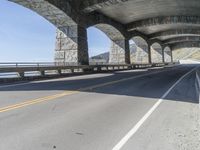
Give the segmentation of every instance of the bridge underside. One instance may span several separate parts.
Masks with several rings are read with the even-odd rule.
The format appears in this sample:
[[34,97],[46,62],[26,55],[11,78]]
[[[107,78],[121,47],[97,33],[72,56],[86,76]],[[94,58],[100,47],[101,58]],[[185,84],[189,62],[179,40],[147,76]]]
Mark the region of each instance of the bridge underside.
[[[162,57],[162,61],[166,61],[165,54],[165,49],[168,49],[168,54],[173,54],[169,51],[186,47],[199,47],[200,35],[200,5],[199,0],[170,0],[166,1],[154,0],[151,1],[147,0],[138,1],[132,0],[87,0],[82,1],[78,0],[38,0],[34,1],[20,0],[9,0],[15,2],[31,9],[44,17],[56,26],[61,31],[58,31],[55,61],[62,62],[68,62],[78,64],[88,64],[88,49],[86,28],[93,26],[98,28],[102,31],[112,40],[112,44],[110,52],[110,63],[123,63],[128,64],[130,63],[129,40],[137,36],[141,37],[148,45],[144,51],[148,53],[148,62],[151,63],[153,58],[151,57],[152,49],[156,50]],[[155,43],[159,44],[158,48],[152,48]]]

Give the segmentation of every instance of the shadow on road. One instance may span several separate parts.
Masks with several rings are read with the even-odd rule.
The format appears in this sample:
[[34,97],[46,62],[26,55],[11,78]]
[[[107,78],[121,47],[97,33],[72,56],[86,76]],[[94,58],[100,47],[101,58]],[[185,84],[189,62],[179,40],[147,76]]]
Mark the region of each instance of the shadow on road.
[[[91,75],[82,77],[82,79],[77,79],[81,77],[71,79],[67,78],[58,80],[52,80],[32,83],[30,84],[12,87],[0,88],[0,92],[10,91],[50,91],[57,90],[55,91],[61,90],[59,91],[68,90],[78,90],[84,92],[88,92],[108,94],[117,95],[122,95],[138,97],[152,98],[157,99],[161,98],[164,93],[182,76],[194,67],[194,65],[188,65],[186,66],[182,66],[174,68],[156,69],[158,70],[138,71],[116,72],[112,74],[109,73],[107,74]],[[166,99],[175,101],[179,101],[193,103],[198,103],[197,95],[195,86],[195,82],[196,78],[195,73],[188,75],[181,83],[179,83],[167,97]],[[120,82],[100,87],[90,90],[84,89],[84,88],[92,86],[128,78],[135,77],[141,75],[147,74],[148,73],[156,73],[154,74],[148,75],[141,77]]]

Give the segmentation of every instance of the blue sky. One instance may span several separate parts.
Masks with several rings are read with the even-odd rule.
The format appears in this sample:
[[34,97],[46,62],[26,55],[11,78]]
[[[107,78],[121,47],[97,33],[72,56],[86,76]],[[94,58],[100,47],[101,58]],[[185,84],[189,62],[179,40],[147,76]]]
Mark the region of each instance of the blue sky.
[[[0,26],[0,62],[36,62],[34,61],[40,62],[42,61],[49,62],[53,61],[54,56],[55,38],[55,34],[56,28],[46,20],[37,14],[28,9],[25,8],[14,3],[9,2],[6,0],[0,0],[0,21],[1,19]],[[93,27],[88,28],[88,33],[89,55],[92,56],[104,52],[108,51],[110,46],[110,41],[104,33]]]

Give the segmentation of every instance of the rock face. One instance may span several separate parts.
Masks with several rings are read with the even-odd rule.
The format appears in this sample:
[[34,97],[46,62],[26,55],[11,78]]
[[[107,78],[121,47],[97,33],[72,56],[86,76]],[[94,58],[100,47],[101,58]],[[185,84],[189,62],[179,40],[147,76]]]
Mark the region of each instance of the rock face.
[[97,60],[98,58],[100,60],[101,59],[107,61],[105,62],[109,62],[109,52],[105,52],[105,53],[100,54],[96,56],[91,57],[90,59],[96,60],[95,59]]
[[179,61],[180,60],[184,60],[188,59],[198,61],[200,60],[200,48],[183,48],[185,49],[180,49],[173,51],[173,58],[175,62]]

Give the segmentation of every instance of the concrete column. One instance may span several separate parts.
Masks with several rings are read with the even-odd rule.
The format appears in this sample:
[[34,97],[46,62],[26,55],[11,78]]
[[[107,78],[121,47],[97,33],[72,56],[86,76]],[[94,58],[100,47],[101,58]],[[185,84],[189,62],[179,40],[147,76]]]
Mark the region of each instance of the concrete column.
[[88,65],[89,63],[88,52],[87,33],[86,28],[76,25],[71,26],[63,27],[57,30],[56,42],[55,55],[55,61],[57,65]]
[[170,53],[171,51],[171,61],[173,64],[173,53],[171,49]]
[[165,53],[163,47],[162,50],[162,62],[165,63]]
[[152,63],[151,50],[151,47],[152,46],[148,45],[148,60],[149,64],[153,64]]
[[129,44],[129,40],[123,39],[119,39],[117,40],[113,40],[112,43],[110,53],[109,63],[114,64],[130,64],[130,53]]

